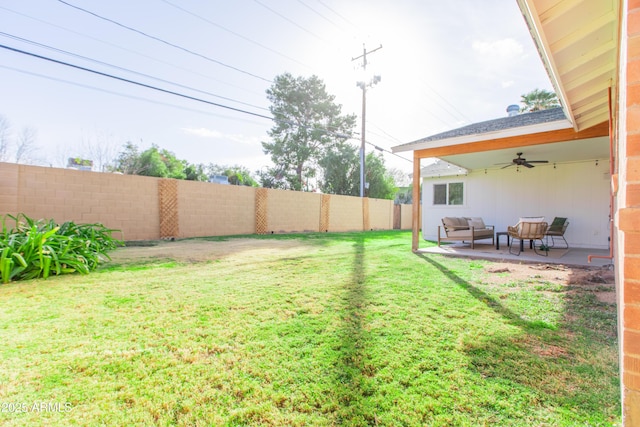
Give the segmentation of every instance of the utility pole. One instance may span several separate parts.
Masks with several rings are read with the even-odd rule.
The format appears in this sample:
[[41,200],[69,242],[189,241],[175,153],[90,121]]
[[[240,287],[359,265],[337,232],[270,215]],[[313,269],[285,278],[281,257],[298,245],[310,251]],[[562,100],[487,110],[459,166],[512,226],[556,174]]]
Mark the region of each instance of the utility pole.
[[[365,81],[357,82],[357,86],[362,89],[362,127],[361,136],[360,159],[360,197],[365,197],[365,159],[366,127],[366,93],[367,87],[371,87],[380,81],[381,77],[378,75],[373,77],[369,82]],[[367,60],[367,55],[377,51],[382,48],[382,45],[375,49],[367,52],[365,45],[363,43],[363,54],[359,56],[352,58],[352,61],[363,58],[363,63],[362,67],[364,72],[366,72]]]

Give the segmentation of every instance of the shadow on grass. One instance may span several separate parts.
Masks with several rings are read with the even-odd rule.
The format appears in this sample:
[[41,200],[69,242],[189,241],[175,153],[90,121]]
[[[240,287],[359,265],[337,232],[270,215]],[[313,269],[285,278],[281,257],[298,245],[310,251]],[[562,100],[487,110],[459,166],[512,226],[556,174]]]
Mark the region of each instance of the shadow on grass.
[[353,236],[353,244],[354,254],[351,279],[345,283],[344,305],[345,309],[340,332],[340,356],[336,368],[334,391],[339,398],[339,407],[336,421],[340,424],[372,425],[375,421],[373,417],[365,407],[363,400],[372,390],[366,390],[365,381],[365,367],[363,361],[367,338],[363,326],[364,312],[367,301],[365,265],[365,234],[360,233]]
[[[415,254],[420,258],[434,267],[446,277],[503,318],[508,323],[521,329],[522,333],[489,331],[471,342],[464,342],[463,351],[470,357],[470,367],[480,374],[487,387],[495,388],[498,394],[504,394],[505,401],[509,394],[517,390],[528,397],[526,401],[519,403],[523,406],[501,407],[498,412],[511,412],[515,415],[534,406],[559,413],[569,425],[615,425],[619,420],[619,385],[616,342],[611,340],[611,331],[616,329],[615,311],[584,302],[585,295],[565,294],[563,319],[555,328],[540,321],[526,321],[517,313],[500,303],[500,299],[473,285],[442,264],[423,254]],[[593,328],[585,329],[584,324],[592,324]],[[487,401],[488,406],[495,404]]]
[[492,296],[480,289],[472,285],[468,282],[460,277],[444,265],[421,253],[417,253],[416,255],[433,266],[453,282],[465,290],[476,299],[482,302],[497,313],[513,324],[520,327],[525,328],[539,329],[541,323],[537,322],[529,322],[524,320],[517,314],[504,306]]

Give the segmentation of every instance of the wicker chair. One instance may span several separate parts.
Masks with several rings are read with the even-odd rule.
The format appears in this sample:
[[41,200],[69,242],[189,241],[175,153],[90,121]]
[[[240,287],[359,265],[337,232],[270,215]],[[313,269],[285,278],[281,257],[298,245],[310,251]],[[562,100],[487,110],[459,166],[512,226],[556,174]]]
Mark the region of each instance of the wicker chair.
[[[520,221],[516,226],[509,226],[507,231],[512,240],[509,250],[510,253],[519,256],[523,249],[523,240],[530,240],[533,248],[536,254],[546,256],[549,254],[545,250],[543,254],[537,250],[534,241],[539,240],[541,244],[544,244],[543,239],[548,228],[548,224],[545,222],[532,222]],[[513,252],[513,248],[515,245],[515,240],[519,241],[517,254]]]
[[[564,234],[569,224],[568,219],[563,217],[555,217],[553,221],[547,230],[545,234],[547,246],[551,248],[555,247],[555,238],[563,239],[565,247],[561,247],[561,249],[568,249],[569,247],[568,243],[564,236]],[[549,244],[549,238],[551,238],[551,244]]]

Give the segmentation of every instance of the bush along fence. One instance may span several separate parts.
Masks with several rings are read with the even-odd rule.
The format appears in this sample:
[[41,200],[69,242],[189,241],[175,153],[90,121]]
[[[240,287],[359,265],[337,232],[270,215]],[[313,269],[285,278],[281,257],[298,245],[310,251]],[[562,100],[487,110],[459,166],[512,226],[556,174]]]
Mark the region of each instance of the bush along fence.
[[0,163],[0,214],[25,214],[32,218],[50,218],[59,223],[70,221],[77,223],[103,224],[107,228],[120,230],[122,240],[152,240],[162,238],[181,238],[244,234],[307,232],[335,232],[367,230],[411,229],[411,205],[394,206],[393,201],[345,196],[310,193],[157,178]]
[[[77,272],[86,274],[95,269],[103,261],[109,259],[108,252],[123,243],[112,237],[114,230],[109,229],[100,224],[76,224],[70,221],[59,225],[52,220],[35,220],[21,214],[16,216],[7,215],[2,218],[2,229],[0,233],[0,278],[4,284],[14,280],[45,278],[50,276]],[[14,227],[8,227],[8,223],[13,223]]]

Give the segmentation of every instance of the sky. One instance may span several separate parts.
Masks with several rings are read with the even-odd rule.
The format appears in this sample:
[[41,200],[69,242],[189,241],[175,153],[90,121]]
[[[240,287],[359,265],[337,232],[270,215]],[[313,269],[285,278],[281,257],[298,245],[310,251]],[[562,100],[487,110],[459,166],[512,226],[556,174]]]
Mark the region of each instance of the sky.
[[[36,148],[30,162],[55,167],[65,167],[67,157],[89,157],[97,146],[117,154],[128,141],[144,150],[154,144],[191,163],[246,166],[252,172],[272,165],[269,156],[263,153],[261,142],[269,140],[267,132],[272,126],[266,92],[276,75],[288,72],[296,76],[318,75],[345,114],[358,114],[357,132],[361,131],[362,91],[355,83],[379,74],[381,81],[367,90],[366,117],[367,152],[374,150],[374,145],[383,148],[386,165],[410,173],[412,169],[409,153],[390,154],[391,147],[472,123],[506,116],[507,105],[520,103],[521,95],[537,88],[553,90],[515,0],[198,0],[92,0],[0,0],[0,114],[11,123],[11,137],[16,141],[26,128],[33,130]],[[360,58],[365,48],[368,52],[365,78]],[[95,72],[130,81],[118,80]]]

